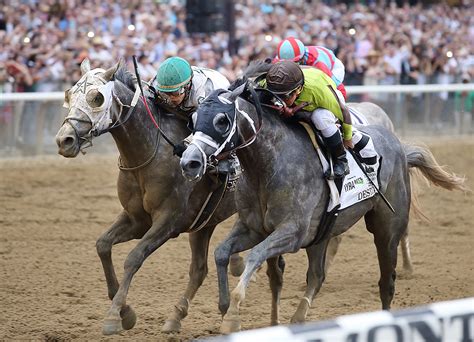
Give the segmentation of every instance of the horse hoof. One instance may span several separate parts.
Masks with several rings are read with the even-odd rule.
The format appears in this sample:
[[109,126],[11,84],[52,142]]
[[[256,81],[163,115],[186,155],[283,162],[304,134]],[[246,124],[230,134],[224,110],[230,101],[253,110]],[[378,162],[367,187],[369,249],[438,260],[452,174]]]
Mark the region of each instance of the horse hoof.
[[181,324],[178,320],[174,319],[167,319],[164,324],[161,330],[164,333],[176,333],[180,331],[181,329]]
[[121,319],[121,323],[122,327],[124,330],[128,330],[132,329],[135,325],[137,320],[137,317],[134,311],[131,307],[127,305],[126,307],[122,309],[120,313]]
[[119,334],[122,330],[122,320],[119,318],[105,318],[102,332],[104,335],[108,335]]
[[299,317],[299,315],[295,315],[291,318],[290,323],[293,324],[301,324],[305,322],[305,318]]
[[220,329],[221,334],[229,334],[231,333],[240,331],[241,329],[240,319],[239,318],[233,319],[225,318],[225,316]]

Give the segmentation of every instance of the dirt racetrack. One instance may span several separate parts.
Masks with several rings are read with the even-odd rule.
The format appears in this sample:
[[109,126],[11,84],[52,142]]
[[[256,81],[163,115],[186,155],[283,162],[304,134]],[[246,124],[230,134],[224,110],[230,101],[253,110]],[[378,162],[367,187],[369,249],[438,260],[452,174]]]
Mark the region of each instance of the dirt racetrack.
[[[110,305],[101,265],[95,250],[95,240],[112,222],[120,209],[115,187],[117,172],[116,157],[91,154],[70,160],[58,156],[0,161],[0,339],[57,340],[184,340],[218,334],[220,319],[217,303],[217,284],[213,259],[209,263],[211,271],[190,307],[189,315],[183,322],[182,332],[173,336],[160,333],[161,326],[186,286],[190,255],[186,234],[170,241],[150,257],[135,276],[128,298],[139,318],[135,328],[114,337],[101,336],[102,321]],[[472,225],[474,206],[473,196],[422,186],[420,196],[422,207],[431,220],[428,224],[411,219],[410,233],[414,272],[412,277],[404,277],[400,266],[393,309],[445,300],[474,296],[474,232]],[[360,223],[347,233],[325,283],[308,315],[310,320],[329,319],[339,315],[380,309],[378,290],[378,265],[371,235]],[[455,140],[445,138],[428,143],[439,163],[448,166],[450,170],[467,176],[467,185],[474,190],[474,137]],[[282,323],[288,323],[302,296],[306,269],[306,254],[302,251],[293,255],[287,255],[281,306]],[[268,326],[270,319],[270,295],[265,271],[260,271],[257,283],[251,283],[241,310],[243,329]],[[116,269],[120,278],[125,255],[137,243],[133,241],[113,248]],[[233,224],[231,218],[218,228],[212,239],[211,252]],[[236,285],[236,278],[231,278],[231,286]]]

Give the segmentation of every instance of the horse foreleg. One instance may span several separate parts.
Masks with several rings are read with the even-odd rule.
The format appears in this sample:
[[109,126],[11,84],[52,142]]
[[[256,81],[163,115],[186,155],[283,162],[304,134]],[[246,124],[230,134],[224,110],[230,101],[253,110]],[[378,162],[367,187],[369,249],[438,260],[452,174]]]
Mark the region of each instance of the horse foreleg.
[[333,239],[323,241],[316,245],[312,245],[305,249],[308,257],[307,283],[304,296],[301,300],[296,311],[291,319],[291,323],[303,323],[306,319],[307,313],[311,305],[314,298],[319,291],[324,281],[328,263],[325,259],[330,255],[329,246],[334,246],[334,241],[337,242],[336,246],[338,246],[340,240]]
[[283,281],[283,275],[285,266],[284,257],[280,256],[278,257],[271,258],[267,260],[268,269],[267,267],[267,275],[269,279],[269,282],[272,295],[271,320],[271,325],[277,325],[281,322],[279,320],[280,298]]
[[[108,297],[112,300],[118,290],[119,286],[112,260],[112,247],[113,245],[142,237],[146,228],[134,226],[130,220],[128,214],[123,210],[114,223],[96,242],[96,248],[102,264],[108,290]],[[136,317],[133,310],[129,305],[121,310],[122,323],[122,327],[127,330],[133,328],[136,321]]]
[[278,229],[271,233],[268,237],[253,248],[248,255],[246,261],[245,269],[240,279],[238,284],[231,294],[229,309],[223,319],[221,330],[222,333],[229,333],[240,330],[240,319],[239,312],[240,304],[245,298],[246,290],[253,274],[265,260],[290,252],[295,252],[299,249],[298,240],[298,235],[292,225],[285,224],[280,226]]
[[227,271],[229,262],[231,255],[248,249],[254,246],[262,240],[263,238],[251,231],[244,225],[240,219],[237,220],[228,236],[216,247],[214,254],[218,279],[219,295],[219,309],[222,315],[224,316],[228,309],[230,301],[230,297]]
[[166,333],[179,332],[181,328],[181,320],[187,316],[190,302],[191,302],[199,288],[202,284],[208,272],[208,267],[207,263],[208,255],[209,241],[216,226],[210,226],[202,229],[197,232],[189,234],[189,240],[192,256],[189,274],[189,281],[185,292],[178,302],[174,307],[174,311],[165,322],[162,331]]
[[153,225],[128,255],[124,264],[124,274],[118,290],[112,301],[112,305],[108,312],[104,321],[103,334],[107,335],[119,333],[122,329],[122,325],[120,312],[127,310],[126,301],[126,297],[134,274],[139,270],[145,259],[165,242],[171,238],[178,235],[180,231],[165,228],[164,223],[170,224],[161,216]]

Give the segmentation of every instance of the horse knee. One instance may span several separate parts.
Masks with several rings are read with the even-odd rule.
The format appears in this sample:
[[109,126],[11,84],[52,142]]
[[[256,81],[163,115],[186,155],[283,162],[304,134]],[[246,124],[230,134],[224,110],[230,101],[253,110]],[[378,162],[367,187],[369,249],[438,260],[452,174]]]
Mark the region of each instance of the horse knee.
[[216,266],[221,267],[227,267],[229,263],[230,258],[230,254],[228,250],[225,246],[220,245],[215,249],[214,253],[214,257],[216,265]]
[[96,249],[98,254],[101,259],[106,256],[110,255],[112,247],[112,242],[111,240],[103,236],[101,236],[96,242]]

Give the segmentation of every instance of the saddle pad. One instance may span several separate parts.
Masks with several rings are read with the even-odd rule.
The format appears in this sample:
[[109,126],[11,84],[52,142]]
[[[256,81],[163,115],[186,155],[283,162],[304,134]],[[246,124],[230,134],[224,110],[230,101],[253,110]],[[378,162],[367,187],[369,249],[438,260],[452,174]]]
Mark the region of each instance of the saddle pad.
[[[377,163],[370,166],[374,169],[371,173],[367,172],[367,176],[366,176],[350,153],[346,153],[349,164],[350,174],[345,177],[343,183],[340,195],[340,209],[344,209],[364,200],[373,197],[377,192],[373,185],[372,185],[367,177],[368,175],[377,188],[379,188],[378,179],[377,175],[380,165],[380,157],[377,155]],[[331,207],[331,201],[329,206]]]
[[[370,166],[373,168],[373,172],[368,172],[366,176],[357,163],[351,153],[346,153],[349,165],[350,173],[345,177],[340,191],[333,180],[327,180],[330,191],[330,199],[327,212],[331,212],[336,207],[340,205],[339,210],[347,208],[357,203],[374,196],[377,192],[373,185],[372,185],[367,177],[368,175],[377,188],[379,188],[378,173],[380,166],[380,155],[377,156],[377,163]],[[323,170],[327,170],[330,166],[328,161],[322,152],[317,143],[314,132],[311,126],[307,123],[300,121],[299,123],[304,127],[308,134],[312,143],[318,154]]]

